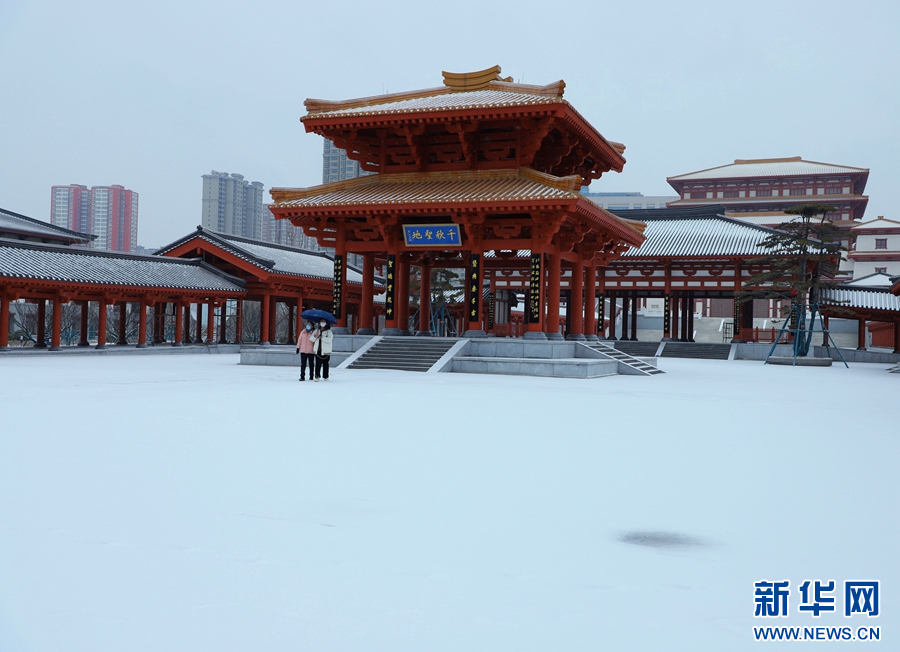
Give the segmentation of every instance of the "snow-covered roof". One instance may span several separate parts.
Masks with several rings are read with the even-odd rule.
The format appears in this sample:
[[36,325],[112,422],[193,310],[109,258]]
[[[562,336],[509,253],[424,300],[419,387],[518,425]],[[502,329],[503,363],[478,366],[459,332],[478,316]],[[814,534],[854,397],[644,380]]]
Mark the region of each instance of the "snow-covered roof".
[[861,221],[855,224],[851,229],[853,231],[863,231],[870,230],[874,231],[885,230],[895,230],[900,228],[900,222],[894,220],[886,219],[881,215],[876,218],[865,221]]
[[[333,256],[325,252],[315,252],[288,246],[275,244],[212,231],[199,226],[196,231],[158,250],[155,255],[160,256],[174,249],[189,240],[198,237],[224,249],[256,266],[274,273],[333,281],[334,269]],[[362,284],[362,273],[354,267],[347,265],[347,283]]]
[[877,272],[858,278],[854,279],[845,283],[846,286],[879,287],[890,287],[892,284],[890,275],[881,272]]
[[310,111],[306,119],[314,118],[318,119],[351,116],[362,116],[386,114],[418,113],[455,110],[531,106],[560,103],[560,98],[512,90],[501,90],[493,88],[468,92],[448,92],[443,89],[430,89],[423,91],[421,96],[374,104],[378,97],[367,98],[374,103],[358,106],[340,107],[330,111]]
[[90,242],[95,236],[77,232],[57,226],[4,209],[0,208],[0,237],[17,239],[22,238],[29,238],[44,241],[69,244]]
[[668,177],[668,181],[682,181],[755,177],[774,177],[797,176],[869,173],[868,169],[803,160],[800,156],[787,158],[735,160],[735,163],[689,173]]
[[105,285],[147,287],[192,290],[228,291],[243,292],[243,282],[224,273],[197,259],[163,258],[83,249],[65,246],[50,245],[14,240],[0,239],[0,277]]
[[646,240],[640,247],[630,249],[623,254],[623,258],[758,256],[765,255],[767,250],[757,245],[776,231],[723,216],[723,206],[712,207],[629,210],[615,211],[619,217],[645,222],[646,226],[644,233]]
[[513,82],[512,78],[502,78],[500,65],[483,70],[465,73],[443,72],[443,85],[439,87],[337,101],[306,99],[305,106],[309,113],[302,120],[332,119],[337,117],[430,112],[439,111],[544,105],[564,102],[562,98],[566,84],[560,81],[544,86],[527,85]]
[[877,288],[839,288],[822,290],[822,298],[824,303],[831,303],[850,308],[897,312],[900,317],[900,296],[892,295],[888,288],[881,289]]

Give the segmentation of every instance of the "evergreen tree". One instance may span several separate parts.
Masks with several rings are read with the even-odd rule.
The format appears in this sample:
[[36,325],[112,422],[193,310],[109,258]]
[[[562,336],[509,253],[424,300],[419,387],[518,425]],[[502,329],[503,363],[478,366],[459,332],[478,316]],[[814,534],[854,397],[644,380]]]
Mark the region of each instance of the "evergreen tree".
[[841,241],[852,236],[825,217],[826,213],[834,211],[834,206],[813,203],[790,207],[784,212],[797,218],[779,225],[776,230],[759,244],[766,254],[749,262],[762,266],[763,271],[749,278],[735,299],[742,302],[756,298],[777,299],[788,302],[791,307],[784,312],[797,321],[793,328],[799,329],[794,341],[795,355],[804,356],[808,354],[812,338],[812,328],[807,329],[806,313],[812,308],[810,327],[814,321],[822,290],[837,287],[834,278],[837,274],[842,252],[846,250]]

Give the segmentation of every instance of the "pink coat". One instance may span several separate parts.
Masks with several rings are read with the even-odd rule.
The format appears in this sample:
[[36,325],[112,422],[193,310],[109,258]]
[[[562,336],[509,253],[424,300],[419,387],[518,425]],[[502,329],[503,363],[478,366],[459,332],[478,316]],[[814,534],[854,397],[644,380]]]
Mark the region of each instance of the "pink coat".
[[310,354],[314,353],[313,344],[310,337],[310,332],[304,329],[298,337],[297,347],[301,353],[306,353]]

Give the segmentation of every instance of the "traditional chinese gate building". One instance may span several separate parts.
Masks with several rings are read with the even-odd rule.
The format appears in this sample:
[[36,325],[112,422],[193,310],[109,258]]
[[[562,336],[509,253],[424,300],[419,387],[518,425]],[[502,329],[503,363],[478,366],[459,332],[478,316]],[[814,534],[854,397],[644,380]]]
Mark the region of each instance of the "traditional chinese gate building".
[[596,269],[643,242],[643,224],[615,217],[578,193],[581,186],[611,170],[622,171],[624,146],[604,139],[563,97],[564,81],[544,86],[522,85],[500,77],[499,66],[477,73],[445,74],[443,87],[346,101],[306,100],[307,115],[301,118],[306,130],[331,140],[364,169],[378,174],[306,189],[273,188],[271,209],[276,218],[289,220],[335,252],[335,279],[332,301],[340,329],[347,326],[344,261],[349,252],[363,256],[363,285],[359,332],[371,332],[374,269],[379,264],[386,268],[385,334],[407,333],[410,265],[421,267],[419,334],[429,334],[430,270],[437,267],[466,268],[467,336],[484,336],[483,292],[486,255],[495,269],[519,250],[529,250],[528,338],[558,338],[560,282],[565,272],[573,279],[570,338],[581,339],[596,332],[593,310],[585,312],[581,295],[595,291]]

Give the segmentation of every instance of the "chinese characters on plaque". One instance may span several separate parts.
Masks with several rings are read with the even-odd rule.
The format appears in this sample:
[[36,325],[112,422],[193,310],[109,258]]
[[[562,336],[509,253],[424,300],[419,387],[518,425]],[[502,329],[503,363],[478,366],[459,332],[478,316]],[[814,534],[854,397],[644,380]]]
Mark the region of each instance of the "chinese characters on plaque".
[[432,224],[428,225],[403,225],[405,243],[407,247],[457,247],[461,246],[460,226],[456,224]]

